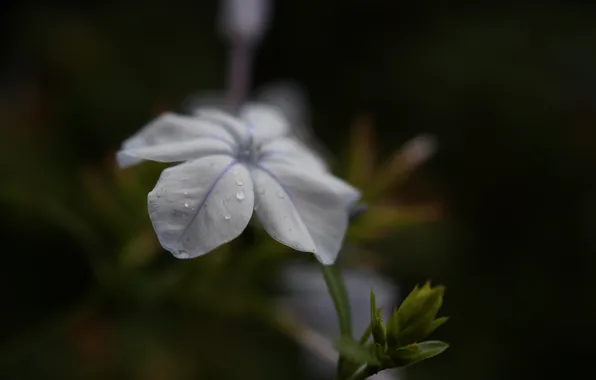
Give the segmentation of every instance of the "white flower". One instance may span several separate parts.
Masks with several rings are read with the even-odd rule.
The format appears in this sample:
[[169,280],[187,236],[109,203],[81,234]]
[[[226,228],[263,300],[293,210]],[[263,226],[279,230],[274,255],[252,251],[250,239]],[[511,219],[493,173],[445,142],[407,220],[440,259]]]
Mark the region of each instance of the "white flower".
[[247,104],[235,117],[214,108],[198,109],[194,116],[184,116],[166,112],[125,142],[117,155],[119,166],[126,167],[147,160],[166,162],[185,162],[164,170],[156,186],[148,195],[149,214],[161,245],[177,258],[192,258],[202,255],[235,238],[245,229],[251,218],[254,210],[265,230],[277,241],[299,251],[312,252],[321,263],[328,265],[334,262],[341,247],[347,226],[349,209],[360,196],[357,190],[330,174],[322,161],[291,135],[290,127],[282,115],[275,108],[261,104]]

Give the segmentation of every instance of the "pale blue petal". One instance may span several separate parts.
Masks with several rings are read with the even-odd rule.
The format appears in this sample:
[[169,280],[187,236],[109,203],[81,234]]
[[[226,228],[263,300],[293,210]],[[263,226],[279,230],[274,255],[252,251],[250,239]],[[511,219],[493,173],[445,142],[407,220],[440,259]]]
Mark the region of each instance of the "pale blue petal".
[[[126,140],[122,145],[121,151],[129,151],[144,148],[155,147],[168,144],[180,143],[199,138],[206,138],[217,140],[234,148],[236,143],[234,137],[224,128],[214,123],[207,120],[201,120],[195,117],[190,117],[178,115],[171,113],[165,113],[149,123],[133,136]],[[150,159],[139,154],[137,158],[132,154],[128,155],[125,154],[126,158],[122,160],[126,167],[140,162],[144,159]],[[177,159],[171,159],[168,161],[177,161]],[[172,147],[164,149],[176,149]]]
[[237,144],[244,144],[247,140],[249,136],[249,128],[248,124],[233,116],[214,107],[212,108],[198,108],[194,113],[198,118],[215,123],[228,131],[229,134],[233,136]]
[[230,144],[221,140],[214,138],[199,138],[194,140],[169,143],[151,146],[147,146],[122,150],[117,153],[117,160],[119,167],[124,168],[136,164],[143,160],[149,160],[161,162],[178,162],[190,160],[212,155],[219,155],[223,154],[232,155],[234,151]]
[[311,126],[311,118],[305,91],[301,86],[293,82],[282,81],[268,84],[261,88],[258,92],[257,99],[262,102],[276,107],[281,111],[290,124],[291,128],[291,134],[300,141],[314,153],[319,159],[324,160],[325,157],[329,157],[330,153],[321,142],[316,139]]
[[254,204],[253,182],[246,167],[228,156],[211,156],[184,163],[164,170],[156,186],[148,195],[148,204],[149,214],[161,245],[178,258],[192,258],[202,255],[235,238],[245,229],[252,215]]
[[280,162],[285,162],[290,165],[294,164],[298,164],[309,170],[322,171],[324,172],[328,170],[326,163],[322,159],[317,156],[301,142],[295,138],[289,137],[281,137],[264,144],[261,148],[261,160],[274,160]]
[[277,107],[283,114],[290,124],[293,131],[300,130],[309,123],[310,118],[310,114],[307,100],[307,96],[304,88],[295,82],[287,81],[281,81],[267,84],[257,89],[257,97],[258,101]]
[[239,111],[239,117],[250,125],[254,143],[257,146],[272,139],[288,134],[290,130],[290,126],[283,113],[278,107],[261,103],[248,103]]
[[[322,264],[329,265],[334,262],[342,245],[348,222],[348,210],[345,199],[348,195],[349,185],[340,185],[341,181],[324,172],[310,170],[302,167],[272,160],[266,160],[251,168],[255,189],[255,210],[265,230],[276,240],[299,251],[312,252]],[[357,196],[357,192],[351,189],[350,200]]]

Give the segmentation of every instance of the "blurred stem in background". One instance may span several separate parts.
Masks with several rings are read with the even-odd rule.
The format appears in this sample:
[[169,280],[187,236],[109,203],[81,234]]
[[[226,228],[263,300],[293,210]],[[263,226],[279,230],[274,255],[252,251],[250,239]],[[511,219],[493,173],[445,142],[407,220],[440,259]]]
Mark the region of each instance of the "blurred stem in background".
[[250,75],[254,53],[254,45],[249,41],[239,39],[231,44],[230,48],[230,54],[228,78],[228,90],[226,104],[229,112],[236,113],[239,108],[247,97],[251,84]]
[[270,0],[220,0],[220,28],[221,34],[229,49],[227,87],[227,100],[226,104],[230,112],[235,113],[246,99],[250,91],[252,80],[252,65],[255,51],[268,25],[270,10]]

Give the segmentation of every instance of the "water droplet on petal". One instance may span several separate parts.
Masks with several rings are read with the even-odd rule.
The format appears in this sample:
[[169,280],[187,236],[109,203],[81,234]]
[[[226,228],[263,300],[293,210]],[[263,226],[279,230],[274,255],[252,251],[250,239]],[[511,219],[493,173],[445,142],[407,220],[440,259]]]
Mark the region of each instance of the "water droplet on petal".
[[190,206],[188,202],[185,202],[184,205],[185,208],[188,208]]
[[236,198],[240,201],[244,200],[246,196],[245,195],[244,191],[241,190],[236,193]]
[[239,186],[242,186],[243,185],[243,181],[241,180],[236,180],[236,184]]
[[184,195],[188,195],[188,191],[184,191]]
[[279,190],[278,192],[277,190],[277,194],[278,198],[283,199],[285,198],[285,195],[283,191]]
[[264,188],[260,188],[259,190],[258,188],[258,194],[265,194],[266,190]]
[[228,221],[231,220],[231,215],[224,215],[224,219]]

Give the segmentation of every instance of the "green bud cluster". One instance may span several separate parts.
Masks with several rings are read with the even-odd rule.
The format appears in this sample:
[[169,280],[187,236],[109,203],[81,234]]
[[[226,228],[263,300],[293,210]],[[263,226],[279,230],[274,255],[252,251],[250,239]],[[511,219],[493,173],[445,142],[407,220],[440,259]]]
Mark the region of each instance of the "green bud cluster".
[[[372,374],[381,370],[407,366],[429,358],[439,354],[448,348],[448,344],[440,341],[422,341],[449,319],[445,317],[436,317],[442,305],[445,288],[441,286],[432,287],[428,282],[421,287],[416,286],[412,292],[407,296],[398,308],[393,310],[389,318],[385,324],[381,314],[381,309],[376,307],[375,294],[371,291],[370,302],[370,324],[360,342],[343,340],[338,343],[339,352],[351,359],[354,364],[367,364]],[[372,335],[372,342],[368,342]]]

